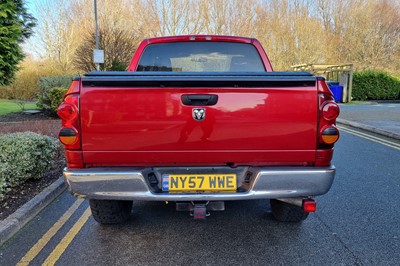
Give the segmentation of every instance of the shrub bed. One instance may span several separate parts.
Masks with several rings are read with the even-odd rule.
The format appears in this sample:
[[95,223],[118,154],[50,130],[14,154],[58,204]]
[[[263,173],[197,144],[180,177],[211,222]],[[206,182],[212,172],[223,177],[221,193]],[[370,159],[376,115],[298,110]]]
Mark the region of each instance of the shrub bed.
[[400,81],[386,72],[380,71],[368,70],[363,71],[355,72],[353,76],[353,89],[352,94],[353,100],[400,100]]
[[50,137],[41,135],[31,132],[20,132],[0,136],[0,201],[4,197],[5,193],[12,187],[20,185],[29,179],[38,179],[42,178],[52,165],[57,153],[60,151],[60,146],[58,140]]

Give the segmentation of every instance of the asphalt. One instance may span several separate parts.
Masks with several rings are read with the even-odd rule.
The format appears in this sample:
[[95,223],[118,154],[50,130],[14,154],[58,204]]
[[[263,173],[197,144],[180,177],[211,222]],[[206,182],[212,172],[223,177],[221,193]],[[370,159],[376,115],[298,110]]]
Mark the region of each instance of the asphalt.
[[22,206],[16,211],[4,220],[0,222],[0,246],[4,244],[7,240],[14,236],[17,232],[52,202],[66,189],[63,178],[60,178],[52,184],[46,188],[40,193]]
[[[364,102],[366,103],[340,104],[341,113],[337,120],[338,124],[341,124],[361,129],[385,136],[400,140],[400,103]],[[66,189],[62,178],[61,178],[47,188],[0,223],[0,246],[16,234],[19,230],[36,216],[39,212],[45,208],[61,194]]]

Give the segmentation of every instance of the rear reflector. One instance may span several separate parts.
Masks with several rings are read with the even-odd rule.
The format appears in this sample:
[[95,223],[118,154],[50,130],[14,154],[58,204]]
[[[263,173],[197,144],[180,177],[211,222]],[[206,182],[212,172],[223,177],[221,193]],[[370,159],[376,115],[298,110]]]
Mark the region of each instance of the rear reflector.
[[304,212],[310,213],[308,212],[315,212],[316,210],[316,203],[315,201],[311,199],[306,199],[308,200],[303,200],[303,208]]
[[72,128],[64,128],[60,131],[59,136],[59,140],[65,145],[71,145],[77,142],[78,139],[77,134]]

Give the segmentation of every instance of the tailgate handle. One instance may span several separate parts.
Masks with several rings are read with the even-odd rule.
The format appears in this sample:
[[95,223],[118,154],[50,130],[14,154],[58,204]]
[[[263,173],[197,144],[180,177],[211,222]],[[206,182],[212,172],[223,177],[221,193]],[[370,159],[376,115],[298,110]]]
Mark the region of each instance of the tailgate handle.
[[208,94],[192,94],[190,95],[182,95],[181,98],[182,102],[184,105],[195,106],[206,106],[215,105],[218,101],[218,95]]

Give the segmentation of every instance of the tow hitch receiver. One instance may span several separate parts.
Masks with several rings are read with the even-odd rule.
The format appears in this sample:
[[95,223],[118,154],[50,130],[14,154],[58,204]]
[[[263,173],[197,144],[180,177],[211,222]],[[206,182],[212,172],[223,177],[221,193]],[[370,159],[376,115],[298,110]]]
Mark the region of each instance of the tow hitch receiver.
[[207,216],[207,208],[205,204],[195,204],[193,212],[193,215],[194,219],[205,219]]
[[210,212],[208,211],[221,211],[225,210],[225,206],[223,201],[213,201],[207,202],[201,201],[203,202],[177,202],[176,205],[176,210],[179,211],[189,211],[191,216],[195,219],[204,219],[209,216],[210,216]]

